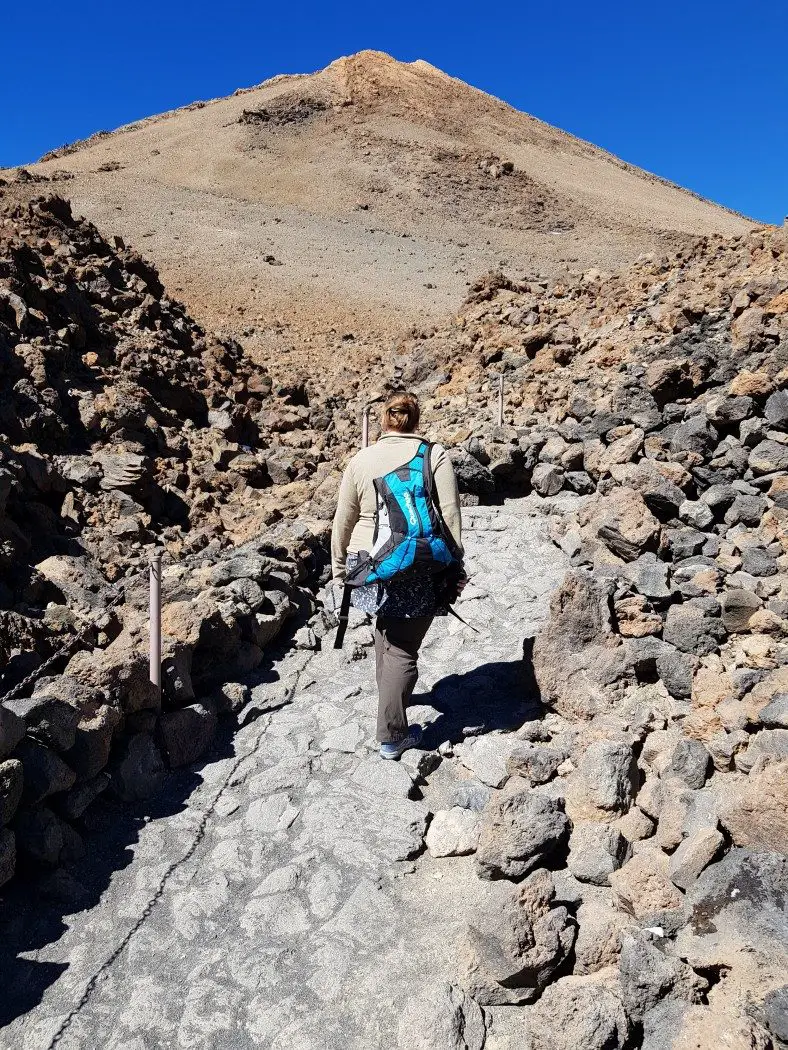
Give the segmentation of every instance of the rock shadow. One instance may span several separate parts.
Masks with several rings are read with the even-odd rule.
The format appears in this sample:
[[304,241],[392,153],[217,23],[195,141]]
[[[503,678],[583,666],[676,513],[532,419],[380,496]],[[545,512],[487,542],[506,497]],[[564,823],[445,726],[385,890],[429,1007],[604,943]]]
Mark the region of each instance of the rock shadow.
[[[115,873],[127,867],[134,859],[132,848],[139,840],[140,829],[149,821],[173,815],[186,809],[193,791],[203,782],[199,770],[208,763],[235,755],[234,738],[237,727],[229,720],[222,720],[211,750],[199,763],[172,772],[161,791],[154,797],[135,804],[125,803],[113,798],[100,797],[76,826],[83,839],[85,850],[82,858],[48,873],[21,862],[13,880],[3,888],[0,904],[0,971],[3,981],[3,992],[0,996],[0,1029],[37,1006],[47,991],[69,967],[68,962],[41,962],[20,956],[40,950],[57,941],[72,923],[71,916],[87,911],[97,905]],[[117,940],[121,941],[134,922],[130,920],[119,925]],[[58,1011],[65,1014],[76,1006],[79,996],[75,994],[75,1003],[58,1003]],[[105,960],[97,955],[94,966],[97,971]],[[185,846],[173,859],[177,862],[189,848]]]
[[540,692],[533,666],[534,637],[523,639],[523,658],[511,661],[497,661],[483,664],[466,673],[449,675],[436,682],[430,693],[422,698],[414,697],[416,703],[423,701],[439,712],[439,717],[425,728],[422,746],[425,750],[432,750],[445,742],[457,743],[469,735],[480,735],[497,730],[516,730],[525,722],[541,718],[543,714]]

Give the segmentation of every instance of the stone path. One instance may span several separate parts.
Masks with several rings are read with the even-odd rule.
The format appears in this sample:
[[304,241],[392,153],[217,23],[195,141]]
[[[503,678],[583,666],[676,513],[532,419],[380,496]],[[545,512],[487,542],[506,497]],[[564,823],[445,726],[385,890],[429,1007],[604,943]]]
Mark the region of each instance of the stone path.
[[[459,609],[463,616],[481,628],[479,636],[451,618],[438,619],[427,638],[413,716],[428,725],[424,752],[411,752],[401,764],[380,762],[374,744],[374,668],[369,627],[359,622],[349,631],[344,651],[291,652],[276,667],[281,683],[294,688],[292,703],[261,716],[231,736],[225,756],[175,778],[153,816],[127,829],[97,827],[95,853],[85,861],[85,880],[114,847],[112,869],[91,907],[67,913],[53,936],[51,916],[36,916],[26,929],[30,950],[3,985],[23,1003],[27,994],[37,1000],[0,1032],[0,1047],[26,1050],[60,1047],[147,1050],[154,1047],[319,1050],[481,1046],[484,1025],[477,1007],[449,986],[456,982],[458,940],[469,911],[482,905],[490,884],[476,878],[470,856],[436,857],[424,849],[425,832],[436,812],[431,849],[439,853],[453,832],[473,837],[473,809],[494,785],[510,736],[529,712],[529,687],[522,660],[523,640],[534,634],[563,571],[562,555],[546,539],[545,519],[525,500],[465,511],[470,584]],[[445,811],[459,800],[466,812],[447,825]],[[55,900],[73,889],[67,881],[50,887]],[[44,992],[31,993],[47,973]]]

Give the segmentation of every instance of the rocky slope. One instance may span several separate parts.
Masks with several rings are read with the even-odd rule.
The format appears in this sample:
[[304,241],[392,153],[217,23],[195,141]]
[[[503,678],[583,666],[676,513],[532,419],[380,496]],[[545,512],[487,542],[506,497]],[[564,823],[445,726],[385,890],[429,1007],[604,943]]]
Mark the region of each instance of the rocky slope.
[[314,74],[278,77],[225,99],[201,102],[53,151],[21,177],[68,179],[67,189],[77,211],[143,250],[159,267],[168,286],[208,328],[220,325],[264,355],[272,349],[307,368],[331,366],[333,357],[348,350],[341,337],[350,334],[373,349],[387,347],[403,326],[432,324],[454,308],[476,276],[504,261],[517,272],[537,268],[552,274],[568,266],[617,268],[643,252],[674,247],[695,234],[744,232],[751,223],[521,112],[423,62],[402,63],[380,53],[367,51],[339,60]]
[[[700,237],[673,254],[645,257],[615,274],[597,270],[517,281],[498,272],[481,279],[452,323],[414,333],[375,381],[416,387],[435,434],[449,443],[468,503],[531,492],[570,567],[534,649],[534,666],[548,715],[510,733],[483,734],[466,724],[427,763],[454,759],[491,791],[470,793],[448,807],[436,804],[425,842],[431,857],[470,853],[477,878],[493,884],[486,914],[465,930],[457,979],[489,1016],[512,1004],[524,1004],[517,1038],[536,1049],[552,1047],[557,1017],[567,1044],[600,1048],[670,1045],[778,1047],[785,1034],[784,939],[788,622],[788,247],[783,230],[757,229],[737,238]],[[0,706],[0,879],[10,877],[15,861],[73,865],[81,853],[80,823],[99,793],[139,800],[208,748],[221,710],[249,719],[292,698],[283,684],[253,673],[289,616],[302,614],[295,645],[314,652],[329,627],[306,586],[320,577],[324,536],[343,459],[356,446],[365,375],[336,371],[285,384],[233,342],[208,336],[166,293],[154,269],[119,242],[112,246],[57,197],[22,199],[15,188],[2,211],[0,278],[0,519],[3,577],[0,604],[5,688],[79,631],[83,637],[38,683]],[[145,649],[145,562],[154,543],[166,549],[164,697],[150,690]],[[508,390],[505,424],[490,423],[500,372]],[[477,555],[482,576],[508,548],[505,534],[499,549]],[[364,659],[367,637],[348,649],[347,659]]]

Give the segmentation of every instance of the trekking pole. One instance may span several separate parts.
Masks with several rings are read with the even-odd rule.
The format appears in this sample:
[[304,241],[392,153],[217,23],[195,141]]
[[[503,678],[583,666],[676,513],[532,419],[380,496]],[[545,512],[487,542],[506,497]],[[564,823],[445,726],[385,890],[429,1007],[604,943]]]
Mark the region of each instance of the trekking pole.
[[504,426],[504,377],[503,373],[499,373],[498,396],[498,426]]
[[162,557],[162,550],[156,550],[152,555],[150,561],[150,646],[149,650],[150,660],[150,680],[157,690],[160,699],[161,695],[162,622],[161,587]]

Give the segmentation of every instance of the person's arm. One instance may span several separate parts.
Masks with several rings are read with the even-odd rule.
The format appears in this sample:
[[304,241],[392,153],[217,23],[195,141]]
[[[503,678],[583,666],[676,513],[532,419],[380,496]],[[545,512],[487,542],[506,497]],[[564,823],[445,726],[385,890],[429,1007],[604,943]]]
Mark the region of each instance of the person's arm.
[[351,460],[344,472],[340,488],[337,507],[333,522],[331,542],[332,576],[336,579],[344,579],[348,544],[360,514],[360,502]]
[[457,482],[453,465],[446,450],[440,445],[435,444],[433,448],[432,467],[437,499],[445,523],[458,547],[462,550],[462,535],[461,512]]

